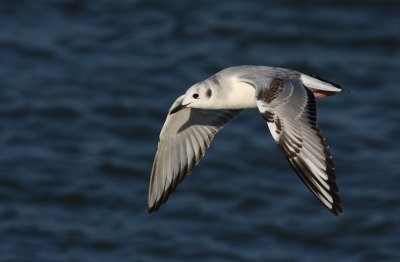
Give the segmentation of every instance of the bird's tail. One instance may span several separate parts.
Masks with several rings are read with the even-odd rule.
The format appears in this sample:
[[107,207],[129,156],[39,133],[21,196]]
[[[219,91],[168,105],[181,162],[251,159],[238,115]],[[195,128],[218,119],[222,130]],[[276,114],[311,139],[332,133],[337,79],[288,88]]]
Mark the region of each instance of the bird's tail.
[[313,92],[315,97],[318,98],[333,95],[336,93],[344,92],[348,93],[351,92],[345,89],[341,86],[332,82],[326,80],[314,75],[301,74],[301,80],[303,84]]

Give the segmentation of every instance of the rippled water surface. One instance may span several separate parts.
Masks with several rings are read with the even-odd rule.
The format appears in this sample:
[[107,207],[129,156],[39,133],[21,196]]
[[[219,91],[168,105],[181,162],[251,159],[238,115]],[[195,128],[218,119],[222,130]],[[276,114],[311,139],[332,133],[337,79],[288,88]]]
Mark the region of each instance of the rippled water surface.
[[[400,233],[399,154],[400,64],[399,1],[325,1],[326,5],[300,1],[118,1],[93,0],[22,1],[8,0],[0,3],[0,261],[400,261]],[[352,90],[352,94],[341,94],[319,101],[319,124],[333,152],[344,213],[335,218],[321,205],[296,176],[274,142],[257,110],[248,110],[222,130],[200,164],[156,214],[147,214],[147,186],[159,132],[171,103],[191,85],[226,67],[241,64],[275,65],[323,76]]]

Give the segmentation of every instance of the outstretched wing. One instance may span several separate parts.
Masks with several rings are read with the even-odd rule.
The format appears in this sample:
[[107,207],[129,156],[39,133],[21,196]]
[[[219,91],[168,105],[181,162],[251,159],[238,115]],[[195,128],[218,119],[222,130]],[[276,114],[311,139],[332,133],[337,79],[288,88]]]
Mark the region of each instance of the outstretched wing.
[[323,136],[317,126],[317,118],[315,98],[311,91],[307,88],[298,80],[280,79],[276,78],[271,80],[269,86],[256,86],[256,100],[259,110],[266,121],[273,137],[285,154],[291,165],[302,180],[307,186],[316,196],[333,214],[337,215],[342,211],[340,198],[337,193],[338,189],[335,179],[335,172],[331,154]]
[[[193,168],[201,159],[210,145],[215,135],[223,126],[237,115],[242,110],[207,110],[191,108],[186,108],[172,114],[169,113],[160,134],[159,140],[155,157],[151,174],[148,197],[148,212],[157,211],[162,203],[166,202],[169,196],[175,189],[180,182],[191,172]],[[169,112],[174,108],[182,103],[184,96],[180,96],[173,104]]]

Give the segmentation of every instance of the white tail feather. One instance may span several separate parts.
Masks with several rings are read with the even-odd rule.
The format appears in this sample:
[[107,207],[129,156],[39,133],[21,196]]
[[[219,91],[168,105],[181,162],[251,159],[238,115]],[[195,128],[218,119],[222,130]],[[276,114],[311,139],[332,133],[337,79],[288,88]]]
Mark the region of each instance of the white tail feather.
[[342,87],[338,85],[318,77],[304,74],[303,75],[302,73],[300,78],[302,82],[305,86],[313,91],[320,91],[335,92],[333,93],[340,92],[346,92],[346,90],[342,88]]

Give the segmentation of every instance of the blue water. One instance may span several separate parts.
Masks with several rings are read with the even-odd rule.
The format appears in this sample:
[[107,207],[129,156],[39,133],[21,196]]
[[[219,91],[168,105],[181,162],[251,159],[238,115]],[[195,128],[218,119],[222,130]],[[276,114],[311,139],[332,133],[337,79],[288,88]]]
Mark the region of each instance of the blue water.
[[[326,1],[325,5],[303,1],[116,1],[94,0],[22,1],[8,0],[0,3],[0,261],[338,261],[400,261],[399,132],[400,84],[400,3],[396,1]],[[226,67],[243,64],[274,65],[319,75],[352,90],[352,94],[341,94],[318,101],[320,125],[333,153],[344,213],[336,218],[325,209],[296,176],[274,142],[257,110],[247,110],[220,132],[203,160],[157,213],[149,215],[147,211],[147,187],[159,132],[171,103],[191,85]]]

